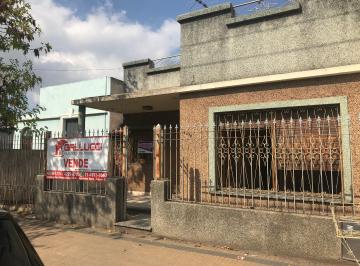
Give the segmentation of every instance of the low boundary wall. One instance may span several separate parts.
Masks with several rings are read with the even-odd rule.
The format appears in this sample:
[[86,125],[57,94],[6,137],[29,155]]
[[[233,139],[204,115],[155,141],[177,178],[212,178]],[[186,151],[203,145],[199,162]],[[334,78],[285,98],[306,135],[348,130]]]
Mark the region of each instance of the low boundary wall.
[[282,255],[321,259],[341,259],[341,242],[336,236],[335,228],[331,218],[318,216],[248,209],[242,209],[196,204],[166,201],[169,182],[154,180],[151,185],[151,225],[154,233],[166,237],[228,246],[244,250],[255,250],[275,255]]
[[49,220],[66,223],[71,223],[89,226],[102,227],[108,228],[113,226],[115,222],[125,220],[126,214],[126,197],[127,191],[125,178],[121,177],[109,178],[106,183],[106,195],[102,195],[66,192],[48,191],[44,190],[44,175],[37,175],[37,181],[35,203],[35,212],[38,219]]

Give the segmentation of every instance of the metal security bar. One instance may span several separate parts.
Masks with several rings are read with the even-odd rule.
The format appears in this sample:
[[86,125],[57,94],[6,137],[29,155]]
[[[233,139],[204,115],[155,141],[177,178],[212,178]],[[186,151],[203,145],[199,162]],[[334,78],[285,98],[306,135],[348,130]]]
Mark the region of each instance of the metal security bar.
[[336,211],[345,215],[353,212],[352,204],[345,201],[342,151],[341,120],[339,105],[294,108],[240,112],[219,113],[215,115],[215,124],[212,128],[200,125],[189,127],[167,126],[154,128],[155,162],[154,172],[156,177],[169,180],[169,199],[189,202],[221,205],[245,208],[258,208],[316,214],[330,214],[330,206],[335,206]]
[[[126,126],[111,132],[104,130],[86,130],[84,137],[109,137],[109,150],[108,167],[109,171],[108,176],[126,176],[127,170],[127,153],[128,149],[127,145],[128,141],[127,138],[128,130]],[[71,180],[45,178],[44,188],[48,191],[75,193],[95,194],[100,195],[107,195],[106,186],[106,180],[88,180],[84,179],[78,180],[75,179]],[[53,132],[50,137],[58,139],[67,138],[66,134],[59,132]]]
[[275,8],[281,7],[296,2],[296,0],[252,0],[250,1],[233,5],[234,10],[236,15],[241,15],[254,13],[270,9]]
[[153,60],[154,63],[154,67],[157,68],[163,67],[174,66],[180,65],[180,55],[175,55],[173,56],[172,56],[156,59]]

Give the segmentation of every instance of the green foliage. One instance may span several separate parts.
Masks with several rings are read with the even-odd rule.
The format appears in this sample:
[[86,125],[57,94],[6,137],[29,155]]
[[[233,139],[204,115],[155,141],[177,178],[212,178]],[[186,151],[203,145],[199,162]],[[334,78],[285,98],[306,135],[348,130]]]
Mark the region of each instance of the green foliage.
[[32,52],[34,56],[39,57],[41,53],[46,53],[50,51],[51,47],[49,43],[41,43],[36,47],[31,46],[35,40],[35,38],[40,36],[41,31],[31,13],[31,6],[23,0],[0,0],[0,52],[7,55],[10,59],[5,59],[0,56],[0,129],[10,131],[17,128],[17,123],[22,120],[28,127],[36,129],[36,122],[39,112],[44,109],[38,105],[30,109],[28,100],[26,94],[41,82],[41,78],[35,75],[32,68],[32,62],[28,58],[22,64],[16,59],[11,59],[11,54],[15,56],[19,52],[26,55]]

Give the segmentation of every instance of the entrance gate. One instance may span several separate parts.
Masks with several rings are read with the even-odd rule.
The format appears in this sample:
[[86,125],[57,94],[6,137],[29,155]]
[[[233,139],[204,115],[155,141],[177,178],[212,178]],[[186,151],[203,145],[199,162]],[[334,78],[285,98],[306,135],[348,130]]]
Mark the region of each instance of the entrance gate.
[[150,135],[147,130],[132,128],[125,126],[119,130],[119,141],[114,140],[116,144],[114,151],[115,156],[114,165],[117,169],[114,169],[114,173],[124,176],[127,184],[127,196],[126,203],[127,213],[126,220],[116,224],[117,226],[133,228],[151,231],[150,219],[151,221],[150,212],[150,197],[149,193],[150,189],[150,185],[152,178],[152,169],[153,161],[152,154],[153,138],[150,130]]

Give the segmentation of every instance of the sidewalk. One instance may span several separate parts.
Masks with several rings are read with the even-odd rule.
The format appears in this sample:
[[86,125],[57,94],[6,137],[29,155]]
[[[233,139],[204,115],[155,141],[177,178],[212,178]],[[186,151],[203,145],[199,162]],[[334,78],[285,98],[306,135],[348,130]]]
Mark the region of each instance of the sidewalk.
[[151,196],[147,195],[133,195],[129,193],[127,196],[127,208],[135,210],[147,211],[150,212],[151,208]]
[[[98,265],[104,266],[111,265],[184,265],[188,266],[203,265],[284,265],[327,265],[326,263],[315,261],[273,256],[268,256],[245,251],[238,251],[230,250],[226,247],[214,247],[191,243],[166,239],[154,235],[150,233],[131,230],[127,230],[122,232],[116,232],[66,225],[60,225],[48,222],[42,222],[34,219],[26,218],[21,218],[19,223],[29,237],[39,254],[45,264],[57,266],[64,265],[85,265],[87,266]],[[344,261],[337,263],[337,265],[355,265]]]

